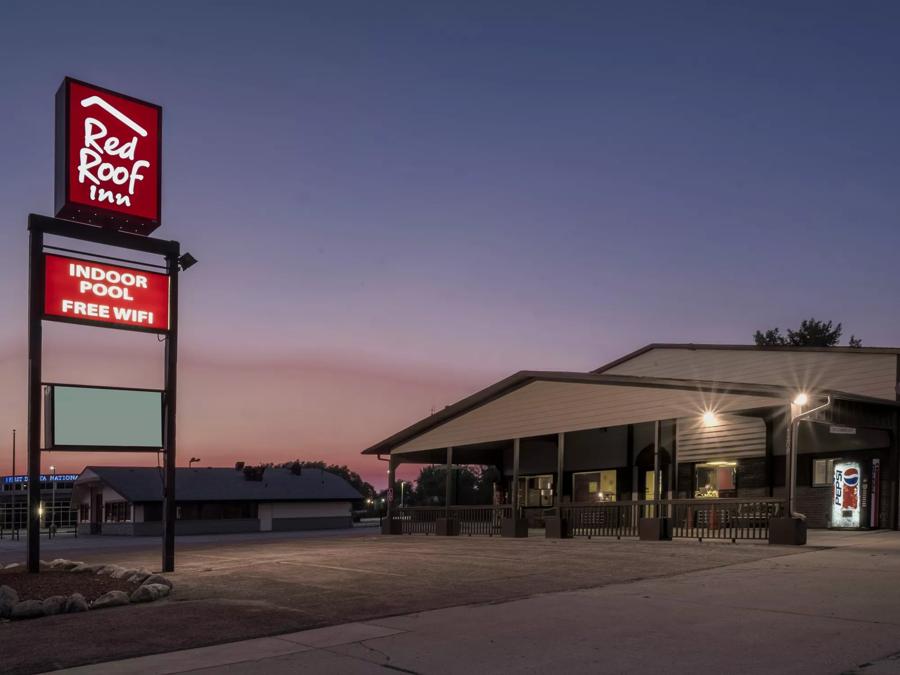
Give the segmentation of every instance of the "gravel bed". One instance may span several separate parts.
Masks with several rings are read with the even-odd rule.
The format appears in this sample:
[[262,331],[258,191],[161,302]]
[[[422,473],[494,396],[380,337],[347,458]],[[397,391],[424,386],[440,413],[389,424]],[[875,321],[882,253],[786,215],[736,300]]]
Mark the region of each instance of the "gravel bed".
[[0,586],[5,585],[10,586],[18,592],[20,600],[39,600],[58,595],[68,596],[74,593],[81,593],[87,601],[91,602],[110,591],[119,590],[130,594],[139,585],[122,579],[115,579],[109,576],[100,576],[87,572],[76,573],[46,570],[36,574],[29,574],[21,570],[9,571],[0,570]]

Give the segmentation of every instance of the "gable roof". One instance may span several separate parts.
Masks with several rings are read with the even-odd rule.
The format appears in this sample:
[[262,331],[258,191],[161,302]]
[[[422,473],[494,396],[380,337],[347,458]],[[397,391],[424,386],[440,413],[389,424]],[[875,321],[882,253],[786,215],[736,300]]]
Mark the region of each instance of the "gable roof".
[[[176,468],[176,501],[355,501],[364,498],[343,478],[317,468],[304,468],[299,476],[287,469],[267,468],[261,481],[246,480],[243,472],[232,468]],[[75,487],[100,480],[130,502],[146,502],[163,501],[163,475],[161,469],[153,467],[118,467],[88,466],[75,482]]]
[[850,347],[846,346],[822,347],[770,346],[693,343],[652,343],[603,365],[591,372],[601,374],[623,363],[633,359],[655,349],[679,349],[700,351],[705,350],[774,352],[788,352],[792,353],[813,352],[860,354],[887,354],[900,355],[900,348],[874,347]]
[[[417,422],[364,450],[361,454],[376,455],[387,454],[395,447],[486,404],[533,382],[541,381],[614,386],[627,386],[702,392],[707,393],[782,398],[787,405],[797,393],[793,388],[779,385],[743,383],[687,379],[571,372],[549,371],[520,371]],[[898,402],[881,399],[835,390],[821,389],[809,389],[808,394],[818,396],[829,395],[835,399],[893,406],[900,406]]]

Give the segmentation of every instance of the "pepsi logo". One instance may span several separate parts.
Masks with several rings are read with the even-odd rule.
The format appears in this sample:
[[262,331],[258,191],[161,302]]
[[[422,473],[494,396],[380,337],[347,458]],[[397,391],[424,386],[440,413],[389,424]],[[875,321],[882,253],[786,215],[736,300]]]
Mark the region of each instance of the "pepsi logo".
[[842,478],[845,485],[849,487],[854,487],[858,484],[859,480],[859,470],[855,468],[851,467],[844,470]]

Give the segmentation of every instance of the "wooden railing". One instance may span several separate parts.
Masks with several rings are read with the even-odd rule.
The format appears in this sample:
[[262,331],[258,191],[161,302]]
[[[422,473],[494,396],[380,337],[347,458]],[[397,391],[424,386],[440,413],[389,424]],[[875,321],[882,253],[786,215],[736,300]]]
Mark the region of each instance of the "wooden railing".
[[785,500],[765,498],[738,499],[683,499],[609,502],[601,504],[571,504],[561,506],[560,513],[567,523],[572,536],[614,536],[618,538],[638,535],[639,518],[664,517],[671,519],[673,537],[705,539],[755,540],[768,539],[769,519],[785,514]]
[[449,516],[458,520],[460,524],[460,535],[477,535],[500,536],[503,518],[512,518],[512,506],[508,505],[493,506],[489,505],[486,506],[454,506],[449,508]]
[[512,507],[508,505],[485,506],[418,507],[398,507],[391,516],[401,523],[401,533],[406,534],[435,534],[436,522],[439,518],[450,518],[459,522],[459,534],[464,535],[485,535],[489,536],[500,535],[503,519],[512,517]]
[[640,502],[606,502],[601,504],[571,504],[562,506],[559,513],[566,521],[572,536],[583,536],[589,538],[596,536],[634,537],[638,536],[638,521],[644,514],[646,503]]
[[739,540],[768,540],[769,520],[774,517],[784,516],[786,512],[785,501],[780,499],[738,499],[684,499],[668,500],[666,509],[672,520],[673,537],[722,539]]
[[[566,522],[571,535],[577,537],[637,537],[641,518],[664,517],[671,519],[673,537],[702,539],[759,540],[768,539],[769,519],[785,515],[785,500],[765,498],[739,499],[683,499],[607,502],[599,504],[564,504],[561,508],[547,509],[547,515],[561,515]],[[512,518],[513,510],[511,505],[490,506],[412,507],[396,508],[392,516],[401,523],[401,533],[406,534],[435,534],[437,519],[449,517],[458,521],[460,535],[500,535],[504,518]]]
[[435,524],[438,518],[445,517],[446,509],[443,507],[397,507],[392,514],[393,519],[400,521],[402,534],[435,534]]

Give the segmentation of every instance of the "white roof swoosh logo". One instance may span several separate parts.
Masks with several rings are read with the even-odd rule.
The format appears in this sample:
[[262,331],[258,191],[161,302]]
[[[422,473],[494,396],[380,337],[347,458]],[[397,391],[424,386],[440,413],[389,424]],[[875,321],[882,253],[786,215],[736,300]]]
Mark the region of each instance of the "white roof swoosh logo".
[[146,137],[148,133],[145,129],[120,111],[98,96],[94,95],[84,99],[81,102],[81,106],[86,108],[95,105],[102,108],[123,123],[129,126],[142,137]]

